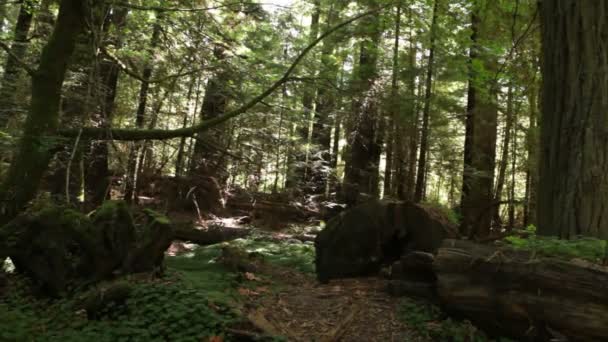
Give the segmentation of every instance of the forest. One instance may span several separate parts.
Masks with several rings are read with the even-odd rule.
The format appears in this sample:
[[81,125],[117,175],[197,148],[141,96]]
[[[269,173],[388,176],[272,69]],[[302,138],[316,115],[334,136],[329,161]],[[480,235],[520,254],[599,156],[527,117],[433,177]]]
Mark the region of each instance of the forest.
[[0,341],[455,341],[608,341],[608,122],[608,0],[127,0],[0,0]]

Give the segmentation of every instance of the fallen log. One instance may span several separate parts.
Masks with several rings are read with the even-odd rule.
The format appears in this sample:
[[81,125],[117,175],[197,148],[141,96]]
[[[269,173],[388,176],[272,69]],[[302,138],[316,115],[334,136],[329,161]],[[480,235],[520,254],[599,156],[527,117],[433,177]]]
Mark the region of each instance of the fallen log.
[[533,253],[505,248],[498,248],[459,240],[445,240],[437,254],[433,266],[437,279],[436,287],[439,299],[444,308],[449,314],[463,316],[490,333],[522,339],[541,341],[549,341],[558,336],[564,336],[570,341],[596,341],[605,340],[608,336],[608,268],[597,265],[551,258],[537,258]]

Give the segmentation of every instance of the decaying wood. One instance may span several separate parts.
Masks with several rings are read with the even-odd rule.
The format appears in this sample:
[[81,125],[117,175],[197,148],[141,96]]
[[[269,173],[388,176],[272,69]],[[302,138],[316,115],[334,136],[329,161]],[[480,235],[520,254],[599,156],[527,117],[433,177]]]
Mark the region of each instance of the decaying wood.
[[499,249],[466,241],[454,240],[446,240],[438,251],[433,267],[437,276],[437,290],[440,301],[449,313],[466,317],[489,332],[511,336],[518,338],[547,341],[559,334],[565,336],[571,341],[597,341],[605,339],[608,334],[608,292],[606,287],[608,283],[608,268],[586,263],[568,261],[552,258],[538,258],[532,253],[503,248]]

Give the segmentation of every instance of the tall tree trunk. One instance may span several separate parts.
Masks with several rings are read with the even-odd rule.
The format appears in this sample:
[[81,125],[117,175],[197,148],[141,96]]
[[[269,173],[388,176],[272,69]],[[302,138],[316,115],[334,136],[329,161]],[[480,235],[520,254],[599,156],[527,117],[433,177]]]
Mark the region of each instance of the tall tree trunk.
[[359,63],[354,72],[353,89],[354,93],[353,108],[353,116],[349,134],[350,146],[350,155],[346,162],[345,173],[342,198],[349,205],[354,205],[361,200],[360,195],[367,197],[375,197],[378,192],[377,174],[379,168],[376,157],[380,148],[376,145],[378,141],[376,136],[377,132],[378,118],[376,97],[374,86],[377,80],[378,74],[377,65],[379,44],[382,32],[381,23],[379,16],[364,19],[361,24],[365,28],[366,38],[361,43],[361,49],[359,59]]
[[[186,137],[182,137],[180,140],[175,166],[175,175],[178,177],[182,175],[184,166],[185,157]],[[199,89],[194,89],[198,82],[198,76],[193,76],[191,80],[186,98],[187,109],[184,112],[182,127],[187,127],[188,125],[190,111],[191,107],[190,108],[192,97],[193,92]]]
[[386,163],[384,181],[384,197],[392,196],[393,192],[393,173],[394,161],[396,136],[398,135],[397,128],[397,123],[400,112],[399,85],[398,81],[399,69],[399,46],[401,23],[401,4],[398,2],[395,17],[395,30],[394,37],[393,60],[393,65],[391,85],[391,98],[392,106],[390,116],[388,117],[386,145]]
[[[229,126],[225,125],[221,125],[213,130],[198,134],[195,144],[194,153],[190,167],[190,175],[193,177],[215,177],[223,183],[227,178],[227,173],[225,169],[224,157],[217,149],[210,146],[210,144],[216,145],[220,147],[224,146],[225,132]],[[216,74],[211,76],[207,82],[205,93],[201,107],[200,114],[201,121],[212,119],[225,113],[228,103],[230,88],[229,90],[230,72],[228,69],[224,69]],[[216,58],[220,61],[224,61],[226,57],[222,48],[216,48],[215,53]]]
[[529,127],[526,138],[526,142],[528,155],[527,160],[527,168],[526,199],[524,215],[524,225],[532,224],[536,226],[538,224],[537,219],[537,199],[538,177],[539,168],[538,157],[539,142],[538,125],[538,90],[536,78],[529,90],[528,96],[529,110]]
[[423,111],[423,118],[420,148],[420,155],[418,163],[418,167],[415,192],[414,193],[414,202],[421,202],[424,197],[424,191],[426,183],[427,163],[427,159],[430,129],[430,114],[432,95],[432,86],[434,71],[434,64],[437,26],[438,6],[439,0],[435,0],[433,9],[432,20],[430,35],[430,44],[427,69],[424,106]]
[[[313,113],[313,106],[315,102],[315,90],[309,87],[305,87],[302,99],[303,114],[298,123],[296,130],[296,135],[295,154],[293,160],[288,167],[286,186],[288,188],[303,187],[308,180],[309,166],[308,168],[310,126],[311,116]],[[308,40],[311,42],[318,38],[319,32],[319,27],[321,12],[321,5],[320,0],[313,0],[314,6],[312,13]],[[312,77],[316,76],[316,70],[312,70]]]
[[[137,175],[139,155],[141,152],[143,143],[140,142],[136,142],[131,149],[129,155],[124,196],[125,200],[133,202],[136,191],[137,185]],[[150,85],[149,81],[152,75],[154,67],[152,63],[148,62],[142,73],[143,80],[141,83],[139,94],[138,106],[136,114],[136,128],[144,128],[145,119],[145,115],[148,99],[148,94]],[[153,33],[151,38],[149,51],[151,55],[154,55],[160,42],[161,25],[160,21],[162,17],[158,16],[153,28]]]
[[[109,168],[109,150],[108,141],[92,141],[88,159],[86,163],[86,180],[85,187],[87,202],[96,207],[100,205],[104,200],[108,198],[111,182],[111,176]],[[115,104],[120,68],[114,60],[105,59],[100,62],[99,81],[101,88],[97,92],[100,97],[100,105],[97,111],[93,116],[93,120],[101,127],[109,128],[111,126]],[[125,25],[128,12],[128,9],[115,8],[110,16],[106,17],[105,29],[113,26],[118,34],[113,37],[109,37],[110,42],[112,42],[117,50],[123,46],[123,40],[120,33]]]
[[[311,136],[310,153],[310,166],[309,188],[311,193],[316,194],[324,194],[326,189],[331,167],[331,148],[332,112],[335,110],[337,93],[334,89],[338,87],[339,67],[332,55],[339,42],[339,36],[335,35],[328,38],[324,41],[321,56],[321,69],[318,76],[323,80],[323,84],[317,87],[317,91]],[[326,21],[327,27],[331,27],[338,19],[339,14],[342,9],[340,2],[339,4],[332,4],[327,14]]]
[[543,235],[552,235],[564,238],[573,238],[578,235],[608,238],[608,147],[607,139],[608,123],[608,62],[607,53],[608,21],[608,5],[605,1],[565,0],[543,1],[541,8],[543,78],[538,211],[539,233]]
[[29,43],[28,36],[32,22],[34,10],[34,1],[30,0],[22,0],[16,24],[14,30],[13,39],[10,50],[13,57],[7,55],[4,67],[4,72],[0,86],[0,128],[4,128],[14,119],[16,114],[19,110],[17,100],[17,85],[23,73],[19,64],[14,57],[20,60],[24,59],[26,55]]
[[[499,170],[495,189],[494,202],[499,203],[501,202],[509,159],[509,150],[511,147],[511,137],[513,122],[513,103],[514,99],[513,90],[513,84],[509,82],[507,97],[507,103],[506,116],[502,149],[502,153],[499,166]],[[493,206],[494,223],[497,224],[501,222],[500,215],[500,205]]]
[[[417,94],[422,93],[417,89],[416,82],[417,75],[413,72],[408,81],[408,89],[407,93],[409,98],[408,102],[408,115],[406,123],[408,137],[404,144],[403,151],[402,170],[401,185],[397,193],[397,197],[402,200],[413,200],[414,195],[416,175],[418,146],[420,137],[419,130],[419,114]],[[417,66],[416,59],[417,50],[413,27],[414,20],[411,7],[408,11],[408,20],[410,28],[409,37],[410,42],[409,55],[409,66],[410,70],[416,70]]]
[[32,92],[31,103],[16,156],[11,164],[8,174],[0,188],[0,193],[3,197],[0,209],[0,224],[5,223],[16,216],[21,209],[36,195],[42,176],[47,169],[54,147],[52,136],[57,128],[59,120],[59,110],[61,91],[69,61],[75,47],[76,39],[85,26],[84,4],[79,0],[62,0],[57,21],[52,34],[40,57],[40,61],[36,73],[32,78]]
[[471,63],[476,66],[472,69],[483,67],[482,73],[477,70],[471,70],[471,78],[469,82],[469,89],[468,120],[472,120],[472,132],[468,131],[470,141],[465,141],[465,163],[463,183],[462,218],[461,231],[469,236],[484,237],[490,233],[492,219],[494,194],[493,184],[495,168],[497,125],[497,87],[496,80],[486,75],[495,75],[498,63],[497,58],[490,50],[479,48],[480,43],[493,40],[497,23],[491,19],[496,17],[497,3],[481,1],[475,4],[473,17],[474,37],[472,49],[476,50]]

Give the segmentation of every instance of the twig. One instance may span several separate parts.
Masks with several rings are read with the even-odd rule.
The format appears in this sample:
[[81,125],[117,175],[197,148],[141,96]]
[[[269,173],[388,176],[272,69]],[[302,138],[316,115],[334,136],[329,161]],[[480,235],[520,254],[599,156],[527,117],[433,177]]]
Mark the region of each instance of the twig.
[[11,47],[9,46],[5,43],[1,41],[0,42],[0,48],[4,50],[9,56],[12,59],[23,69],[32,77],[36,75],[36,71],[28,64],[17,57],[12,51]]

